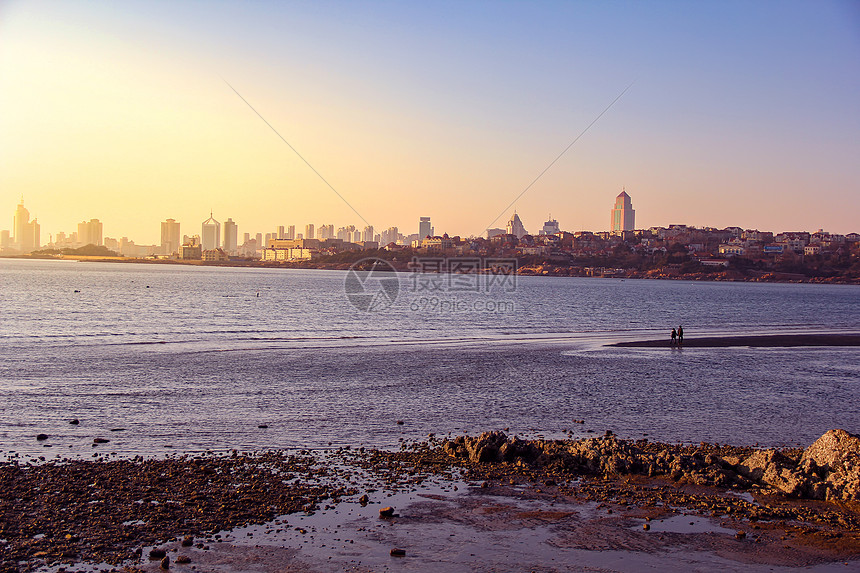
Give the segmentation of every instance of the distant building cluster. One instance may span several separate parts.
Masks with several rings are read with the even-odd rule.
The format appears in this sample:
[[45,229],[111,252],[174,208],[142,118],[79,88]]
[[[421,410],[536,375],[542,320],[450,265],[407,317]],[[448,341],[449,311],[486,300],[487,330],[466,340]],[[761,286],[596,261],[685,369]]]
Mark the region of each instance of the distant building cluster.
[[504,228],[487,228],[486,237],[462,237],[436,233],[429,216],[419,217],[417,233],[405,235],[395,226],[376,232],[373,226],[358,227],[351,225],[336,228],[331,224],[305,224],[303,233],[297,233],[295,225],[277,226],[271,233],[243,233],[240,240],[238,224],[230,217],[222,223],[215,219],[213,211],[201,224],[199,234],[182,235],[180,222],[168,218],[160,224],[160,245],[139,245],[126,238],[103,237],[103,223],[97,219],[82,221],[72,233],[59,232],[45,244],[41,243],[40,226],[25,207],[22,199],[15,212],[12,232],[0,231],[0,254],[27,254],[40,249],[79,249],[83,247],[102,248],[126,257],[168,258],[217,262],[233,259],[272,261],[305,261],[349,251],[396,250],[410,249],[418,253],[463,256],[473,255],[538,256],[560,261],[628,252],[632,254],[651,255],[682,252],[705,266],[728,266],[731,257],[753,258],[766,263],[800,257],[838,253],[858,245],[859,234],[837,235],[824,232],[768,232],[730,227],[722,229],[675,225],[636,230],[632,198],[622,189],[611,210],[610,231],[562,231],[558,221],[550,216],[536,234],[529,233],[519,215],[515,211]]

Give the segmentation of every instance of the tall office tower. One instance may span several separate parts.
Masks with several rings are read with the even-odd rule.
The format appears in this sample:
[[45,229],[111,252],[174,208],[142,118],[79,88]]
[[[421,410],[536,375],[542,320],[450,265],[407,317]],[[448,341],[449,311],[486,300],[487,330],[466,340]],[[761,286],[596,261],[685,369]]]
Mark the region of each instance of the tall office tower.
[[374,230],[373,226],[369,225],[364,228],[363,233],[362,240],[366,242],[372,242],[374,239]]
[[518,239],[528,234],[517,213],[515,212],[511,219],[508,221],[506,232],[511,235],[515,235]]
[[314,234],[315,228],[313,224],[307,224],[305,228],[305,232],[304,237],[307,239],[313,239],[315,238]]
[[8,249],[11,245],[11,238],[9,230],[0,231],[0,249]]
[[202,250],[213,250],[219,248],[221,243],[220,236],[221,225],[213,216],[210,210],[210,218],[206,220],[202,223],[201,241],[202,245]]
[[352,242],[357,243],[361,242],[361,231],[360,231],[356,229],[353,233],[353,238]]
[[421,240],[428,236],[434,236],[434,229],[431,225],[431,217],[420,217],[419,222],[419,236]]
[[285,227],[282,225],[277,227],[277,233],[276,238],[279,239],[284,239],[286,238],[285,233]]
[[173,219],[168,219],[161,223],[161,250],[162,254],[169,255],[177,253],[180,245],[180,224]]
[[78,241],[83,245],[93,244],[100,247],[103,243],[103,224],[97,219],[92,219],[88,222],[84,221],[78,224]]
[[232,255],[238,254],[238,226],[230,217],[228,220],[223,223],[223,249],[227,254]]
[[13,223],[13,229],[14,235],[13,240],[16,245],[19,252],[23,254],[31,252],[34,248],[34,237],[32,225],[29,220],[30,213],[24,206],[22,198],[15,211]]
[[268,245],[263,243],[263,234],[258,232],[255,236],[256,246],[257,249],[262,249],[268,247],[266,246]]
[[289,225],[287,229],[286,235],[286,239],[290,240],[294,240],[295,238],[295,225]]
[[631,231],[635,229],[635,212],[632,206],[632,202],[630,196],[623,190],[616,198],[615,205],[611,212],[611,231]]
[[246,232],[243,235],[243,244],[247,244],[250,240],[250,233]]
[[560,232],[558,221],[554,219],[553,220],[550,214],[549,220],[545,222],[543,227],[539,233],[539,235],[553,235]]

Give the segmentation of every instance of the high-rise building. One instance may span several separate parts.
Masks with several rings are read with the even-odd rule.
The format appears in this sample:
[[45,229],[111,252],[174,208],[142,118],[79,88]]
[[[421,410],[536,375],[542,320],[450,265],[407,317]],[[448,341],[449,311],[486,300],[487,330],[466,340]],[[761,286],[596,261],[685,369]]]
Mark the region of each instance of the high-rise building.
[[611,211],[611,229],[613,232],[618,231],[631,231],[635,229],[635,212],[632,206],[632,202],[630,196],[623,190],[616,198],[614,207]]
[[223,250],[230,255],[238,255],[238,226],[230,217],[228,220],[223,223]]
[[515,212],[510,220],[507,225],[507,234],[514,235],[519,239],[528,234],[517,213]]
[[99,246],[103,245],[103,224],[97,219],[92,219],[88,222],[84,221],[78,224],[78,242],[83,246],[91,244],[94,245]]
[[434,229],[431,224],[431,217],[420,217],[419,222],[419,238],[423,239],[428,236],[434,236]]
[[277,231],[276,238],[279,239],[284,239],[286,238],[285,233],[285,227],[282,225],[277,227]]
[[549,220],[545,222],[543,227],[539,233],[539,235],[553,235],[560,232],[558,221],[554,219],[553,220],[550,214]]
[[363,231],[362,240],[366,242],[370,242],[374,241],[375,236],[374,235],[374,229],[372,225],[367,225]]
[[315,239],[314,234],[315,228],[313,224],[307,224],[305,228],[305,233],[304,235],[306,239]]
[[210,210],[210,218],[203,222],[201,235],[202,247],[203,250],[213,250],[219,248],[221,243],[220,238],[220,231],[221,227],[219,222],[214,218]]
[[381,233],[381,242],[380,246],[384,246],[392,243],[396,243],[400,239],[400,235],[398,227],[391,227]]
[[326,225],[324,224],[319,226],[318,231],[318,239],[323,240],[331,238],[335,238],[334,225],[330,224]]
[[352,242],[354,237],[354,233],[356,230],[354,225],[349,225],[349,226],[338,228],[336,238],[345,242]]
[[15,210],[13,225],[13,239],[18,251],[23,254],[31,252],[34,248],[33,231],[29,218],[30,212],[24,207],[23,198]]
[[178,252],[180,244],[180,224],[173,219],[168,219],[161,223],[161,253],[165,255],[171,255]]
[[294,240],[295,238],[295,225],[289,225],[287,229],[286,236],[285,238],[289,240]]

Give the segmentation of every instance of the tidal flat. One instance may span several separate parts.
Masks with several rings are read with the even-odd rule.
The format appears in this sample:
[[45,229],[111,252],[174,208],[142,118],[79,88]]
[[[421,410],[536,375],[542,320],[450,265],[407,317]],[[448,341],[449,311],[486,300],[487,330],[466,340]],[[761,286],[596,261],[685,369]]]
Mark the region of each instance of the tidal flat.
[[827,572],[857,565],[860,554],[860,508],[857,479],[860,438],[835,429],[804,450],[772,450],[712,444],[686,445],[623,440],[611,435],[581,440],[523,440],[497,432],[404,444],[399,451],[343,447],[328,451],[274,451],[92,461],[17,459],[0,465],[0,571],[154,571],[168,569],[194,571],[558,571],[581,570],[633,571],[648,567],[682,571],[694,568],[755,571],[788,570],[801,566]]

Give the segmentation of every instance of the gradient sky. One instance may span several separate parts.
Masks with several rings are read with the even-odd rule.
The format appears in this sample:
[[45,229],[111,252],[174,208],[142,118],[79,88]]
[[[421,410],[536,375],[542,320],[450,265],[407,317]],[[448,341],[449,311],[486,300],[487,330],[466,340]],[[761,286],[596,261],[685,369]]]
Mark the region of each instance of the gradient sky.
[[[159,242],[159,222],[171,216],[181,222],[183,235],[198,233],[211,208],[220,222],[232,216],[242,232],[269,232],[277,225],[365,225],[224,82],[229,81],[378,231],[394,224],[404,233],[417,232],[418,216],[431,216],[438,233],[477,235],[631,82],[635,84],[515,205],[528,231],[536,232],[550,212],[564,230],[607,230],[613,199],[624,186],[633,199],[637,229],[674,223],[784,230],[860,231],[860,3],[852,1],[590,2],[209,2],[116,2],[0,1],[0,229],[9,229],[19,197],[42,224],[42,239],[92,217],[103,220],[105,236],[127,236],[140,244]],[[512,209],[492,225],[503,227]]]

